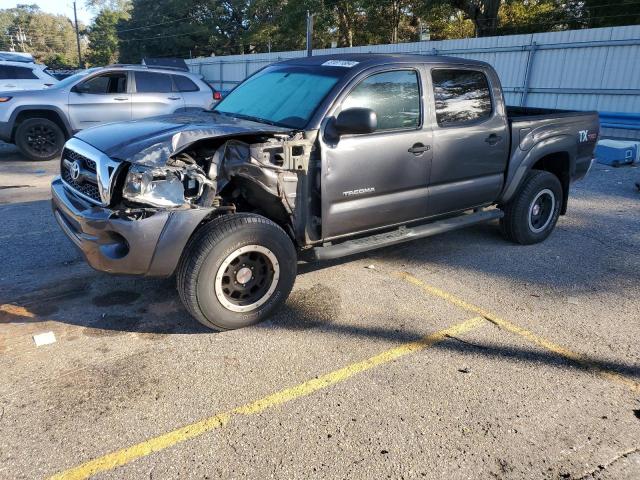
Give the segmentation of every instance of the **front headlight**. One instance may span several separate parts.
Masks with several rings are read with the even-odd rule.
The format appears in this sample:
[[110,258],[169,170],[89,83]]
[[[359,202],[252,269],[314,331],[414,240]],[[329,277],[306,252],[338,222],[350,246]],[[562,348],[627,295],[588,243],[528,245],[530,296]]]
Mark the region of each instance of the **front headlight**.
[[179,173],[167,169],[149,168],[135,165],[130,168],[125,181],[123,192],[123,197],[126,199],[136,203],[146,204],[157,207],[174,207],[186,204],[184,186]]

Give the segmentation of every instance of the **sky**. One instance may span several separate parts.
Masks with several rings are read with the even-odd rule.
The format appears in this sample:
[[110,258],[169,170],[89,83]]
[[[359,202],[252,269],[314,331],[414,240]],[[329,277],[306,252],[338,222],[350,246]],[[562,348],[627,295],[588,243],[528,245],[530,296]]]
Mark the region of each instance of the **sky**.
[[[15,8],[17,4],[37,4],[42,11],[55,14],[61,14],[73,19],[73,0],[0,0],[0,9]],[[93,16],[93,15],[84,5],[84,0],[77,0],[77,11],[78,19],[80,23],[88,24]]]

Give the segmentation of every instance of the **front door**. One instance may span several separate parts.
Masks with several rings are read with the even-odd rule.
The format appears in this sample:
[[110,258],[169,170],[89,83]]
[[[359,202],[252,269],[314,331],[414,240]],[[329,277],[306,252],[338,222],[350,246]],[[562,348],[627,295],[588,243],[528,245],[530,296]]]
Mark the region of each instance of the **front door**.
[[128,92],[128,75],[126,71],[117,71],[97,75],[83,81],[72,88],[69,94],[69,116],[73,130],[78,130],[105,123],[131,120],[131,96]]
[[421,76],[418,70],[413,68],[399,68],[375,71],[357,80],[349,92],[340,99],[332,115],[337,116],[340,111],[355,107],[370,108],[376,112],[378,120],[378,129],[370,134],[345,135],[336,140],[328,140],[326,134],[321,137],[322,163],[321,193],[322,197],[322,230],[324,240],[426,217],[427,205],[427,184],[431,159],[431,130],[423,127],[423,109]]
[[509,133],[499,84],[497,78],[489,79],[487,70],[468,67],[445,68],[435,67],[431,70],[434,104],[432,110],[434,123],[433,160],[430,178],[428,212],[430,216],[450,213],[490,203],[496,199],[503,186],[509,147]]

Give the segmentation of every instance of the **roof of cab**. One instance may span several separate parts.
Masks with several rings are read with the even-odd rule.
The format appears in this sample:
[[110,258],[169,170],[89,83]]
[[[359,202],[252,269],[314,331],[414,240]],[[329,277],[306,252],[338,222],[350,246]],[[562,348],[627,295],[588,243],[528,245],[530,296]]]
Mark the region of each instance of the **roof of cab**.
[[450,64],[488,66],[486,62],[462,58],[436,55],[429,55],[398,53],[345,53],[343,54],[333,54],[294,58],[279,63],[283,64],[313,66],[319,66],[328,61],[333,60],[348,62],[357,62],[357,66],[362,68],[380,65],[395,64],[418,63]]

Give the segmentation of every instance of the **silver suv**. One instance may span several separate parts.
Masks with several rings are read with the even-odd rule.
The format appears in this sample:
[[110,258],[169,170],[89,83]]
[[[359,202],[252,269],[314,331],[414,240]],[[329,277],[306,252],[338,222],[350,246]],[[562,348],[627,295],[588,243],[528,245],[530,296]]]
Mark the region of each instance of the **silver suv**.
[[33,160],[48,160],[59,156],[66,140],[76,132],[86,128],[106,123],[140,119],[179,112],[211,109],[220,96],[199,75],[166,67],[149,67],[138,65],[114,65],[106,67],[85,70],[63,80],[46,90],[14,91],[0,92],[0,140],[15,144],[26,157]]

